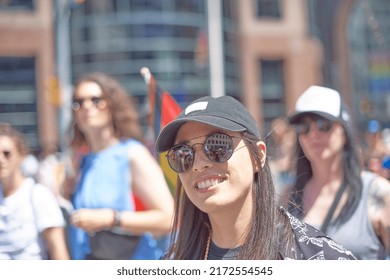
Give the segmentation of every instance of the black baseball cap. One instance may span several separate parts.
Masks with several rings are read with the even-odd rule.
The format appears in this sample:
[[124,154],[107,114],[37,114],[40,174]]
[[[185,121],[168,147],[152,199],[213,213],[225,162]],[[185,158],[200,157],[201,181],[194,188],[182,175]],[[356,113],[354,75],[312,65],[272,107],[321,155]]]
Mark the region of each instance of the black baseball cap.
[[194,101],[183,110],[176,119],[167,124],[161,131],[158,136],[156,142],[156,151],[161,152],[169,150],[173,146],[179,128],[185,123],[191,121],[207,124],[219,128],[230,131],[239,132],[247,131],[254,135],[260,139],[260,133],[255,120],[243,104],[231,96],[223,96],[215,98],[213,97],[207,96],[198,99]]

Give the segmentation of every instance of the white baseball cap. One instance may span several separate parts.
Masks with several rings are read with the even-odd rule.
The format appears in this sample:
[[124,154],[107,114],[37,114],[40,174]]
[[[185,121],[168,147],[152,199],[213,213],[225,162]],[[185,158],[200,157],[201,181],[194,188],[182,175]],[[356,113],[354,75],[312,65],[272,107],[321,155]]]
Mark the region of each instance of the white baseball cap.
[[332,121],[342,121],[346,122],[346,123],[350,121],[350,117],[345,107],[345,105],[338,91],[330,88],[314,85],[312,85],[302,93],[302,94],[297,100],[295,108],[295,112],[289,117],[289,122],[292,124],[296,123],[300,118],[302,116],[308,114],[314,114],[323,117]]

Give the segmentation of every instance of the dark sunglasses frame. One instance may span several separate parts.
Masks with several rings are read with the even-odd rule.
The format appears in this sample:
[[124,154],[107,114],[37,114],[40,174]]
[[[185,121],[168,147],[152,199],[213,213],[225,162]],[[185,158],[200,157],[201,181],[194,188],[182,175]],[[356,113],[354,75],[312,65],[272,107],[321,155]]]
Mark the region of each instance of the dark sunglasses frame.
[[74,98],[72,104],[72,108],[74,111],[78,111],[82,107],[84,102],[87,100],[93,101],[92,102],[95,107],[98,107],[98,104],[106,98],[102,97],[92,97],[90,98]]
[[195,158],[195,152],[194,145],[202,145],[202,150],[204,154],[210,161],[218,163],[222,163],[228,161],[233,154],[234,150],[234,143],[233,138],[241,138],[239,137],[231,136],[223,133],[217,132],[218,133],[213,133],[207,136],[203,142],[204,143],[196,143],[192,145],[182,144],[178,144],[172,147],[168,152],[166,156],[170,166],[174,171],[178,173],[182,173],[188,171],[193,165]]
[[294,125],[295,130],[298,135],[307,135],[310,131],[310,127],[312,122],[316,125],[317,129],[322,132],[329,132],[332,128],[334,122],[325,118],[321,117],[317,117],[313,118],[314,117],[310,118],[310,121],[300,121],[295,124]]

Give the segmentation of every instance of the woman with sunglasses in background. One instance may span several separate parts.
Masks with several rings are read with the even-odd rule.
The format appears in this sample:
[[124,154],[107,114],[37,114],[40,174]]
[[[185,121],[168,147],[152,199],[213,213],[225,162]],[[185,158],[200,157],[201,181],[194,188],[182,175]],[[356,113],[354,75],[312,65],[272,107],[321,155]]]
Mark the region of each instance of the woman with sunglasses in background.
[[390,183],[385,179],[372,173],[361,170],[361,163],[357,145],[359,141],[353,133],[351,119],[338,92],[329,88],[317,86],[311,86],[299,97],[296,103],[296,111],[290,117],[288,121],[295,126],[298,138],[297,147],[296,181],[292,191],[290,209],[292,213],[306,222],[330,235],[333,239],[351,251],[359,259],[384,259],[389,252],[390,248]]
[[266,145],[261,139],[255,120],[242,104],[231,96],[224,96],[218,98],[204,97],[194,101],[174,120],[165,126],[157,138],[156,150],[160,152],[167,151],[167,160],[172,169],[178,173],[178,184],[176,194],[176,205],[174,223],[170,247],[163,259],[322,259],[354,259],[353,255],[320,232],[295,218],[277,205],[275,201],[275,192],[269,167],[266,158]]
[[[142,142],[142,132],[139,124],[137,111],[129,96],[121,85],[109,75],[102,73],[89,73],[80,78],[75,85],[74,89],[72,109],[74,114],[73,135],[71,146],[76,153],[86,148],[87,152],[81,157],[74,191],[71,198],[75,210],[70,219],[72,225],[71,232],[72,259],[157,259],[161,257],[162,252],[155,243],[170,231],[172,222],[173,206],[173,199],[166,182],[163,173],[156,160]],[[135,211],[134,195],[140,199],[145,209],[141,211]],[[151,233],[156,239],[150,238]]]
[[21,165],[29,150],[27,143],[23,135],[8,124],[3,124],[0,124],[0,260],[24,259],[25,260],[54,259],[60,259],[64,260],[69,259],[69,255],[66,244],[64,230],[65,222],[61,212],[59,204],[50,189],[43,185],[36,183],[33,178],[25,177],[21,169]]

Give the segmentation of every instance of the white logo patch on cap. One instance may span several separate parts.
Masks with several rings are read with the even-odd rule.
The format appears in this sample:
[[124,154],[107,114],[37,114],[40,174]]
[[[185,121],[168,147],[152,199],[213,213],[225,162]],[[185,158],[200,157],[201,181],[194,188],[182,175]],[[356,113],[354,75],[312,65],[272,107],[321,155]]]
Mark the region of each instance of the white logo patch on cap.
[[206,109],[208,104],[208,102],[199,102],[192,104],[188,106],[185,110],[185,115],[186,115],[192,112],[197,111],[201,111]]

